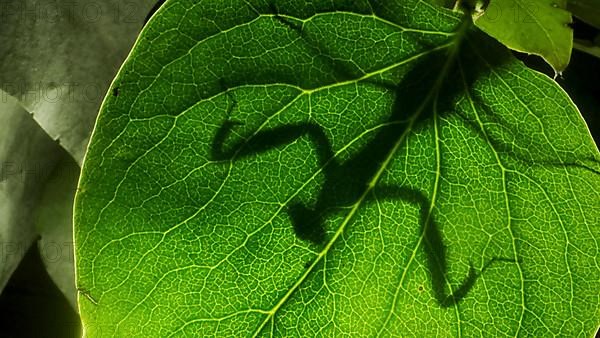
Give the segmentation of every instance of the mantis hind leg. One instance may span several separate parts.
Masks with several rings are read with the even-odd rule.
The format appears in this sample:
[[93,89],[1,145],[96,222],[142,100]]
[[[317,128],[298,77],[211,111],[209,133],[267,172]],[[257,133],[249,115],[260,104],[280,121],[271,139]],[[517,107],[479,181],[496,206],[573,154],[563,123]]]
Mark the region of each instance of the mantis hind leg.
[[[304,136],[308,137],[313,143],[319,166],[323,170],[326,180],[333,175],[334,171],[339,165],[335,159],[335,154],[329,141],[323,130],[319,125],[312,123],[301,123],[281,126],[258,132],[248,138],[234,141],[232,145],[225,147],[229,140],[235,126],[241,125],[242,123],[228,120],[218,129],[213,139],[212,150],[212,159],[219,161],[233,161],[252,156],[289,144]],[[316,244],[322,244],[325,240],[325,232],[322,221],[321,210],[317,207],[309,207],[301,203],[295,203],[289,206],[288,211],[296,235],[303,240],[307,240]]]
[[376,187],[372,194],[370,194],[371,198],[375,196],[381,199],[403,200],[418,205],[420,210],[420,216],[419,221],[423,238],[423,246],[427,261],[428,269],[430,273],[432,281],[432,287],[434,296],[440,306],[446,308],[454,305],[464,298],[467,294],[474,286],[477,280],[491,264],[502,261],[515,263],[516,259],[511,259],[496,257],[489,260],[479,271],[470,263],[468,273],[459,286],[451,291],[448,279],[449,272],[446,251],[440,227],[433,218],[430,212],[430,202],[423,193],[413,188],[392,186],[384,186],[382,187]]

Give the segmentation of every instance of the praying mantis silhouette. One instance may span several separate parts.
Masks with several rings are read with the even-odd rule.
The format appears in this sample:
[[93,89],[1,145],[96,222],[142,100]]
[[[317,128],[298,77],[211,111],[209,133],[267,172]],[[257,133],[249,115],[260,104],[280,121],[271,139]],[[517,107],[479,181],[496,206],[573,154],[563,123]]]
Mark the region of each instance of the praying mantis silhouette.
[[[287,145],[305,137],[312,142],[324,179],[315,203],[311,205],[293,201],[286,209],[297,237],[321,246],[327,241],[324,221],[327,217],[356,202],[364,195],[366,201],[376,199],[401,200],[419,206],[423,246],[432,280],[433,295],[442,307],[449,307],[461,300],[474,285],[477,279],[493,262],[514,260],[493,257],[478,271],[471,264],[467,275],[455,290],[448,292],[448,268],[446,250],[440,228],[433,218],[431,203],[423,192],[410,187],[373,184],[374,178],[387,158],[393,154],[395,144],[402,140],[416,126],[430,121],[432,116],[438,112],[451,111],[452,100],[462,86],[453,81],[438,83],[440,70],[435,65],[445,64],[446,55],[442,52],[433,52],[416,60],[398,85],[376,83],[395,95],[389,119],[377,129],[376,134],[349,159],[344,162],[339,161],[326,134],[321,126],[313,122],[294,123],[260,131],[249,137],[231,141],[233,129],[243,123],[227,118],[217,130],[212,143],[211,156],[213,161],[235,161]],[[437,85],[439,93],[443,85],[444,96],[430,95]],[[300,29],[296,25],[291,29]]]

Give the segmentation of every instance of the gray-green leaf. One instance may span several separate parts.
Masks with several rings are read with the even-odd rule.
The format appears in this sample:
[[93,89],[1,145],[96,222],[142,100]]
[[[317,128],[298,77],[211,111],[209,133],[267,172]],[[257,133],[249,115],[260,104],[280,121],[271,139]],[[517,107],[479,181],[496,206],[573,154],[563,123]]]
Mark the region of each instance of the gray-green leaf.
[[73,244],[73,218],[72,207],[78,181],[80,169],[72,157],[65,151],[61,149],[55,168],[51,171],[42,191],[39,204],[35,211],[36,219],[36,230],[40,236],[38,243],[39,252],[48,274],[72,306],[77,311],[76,295],[74,269]]
[[155,0],[103,1],[82,0],[66,1],[26,0],[7,0],[2,2],[0,26],[0,88],[17,98],[47,133],[56,140],[81,164],[98,109],[111,80],[127,54],[143,23],[143,19]]
[[47,178],[58,159],[60,148],[36,123],[31,116],[16,100],[0,90],[0,248],[1,252],[0,271],[0,291],[3,289],[29,248],[36,239],[38,233],[34,226],[35,219],[32,210],[36,210]]

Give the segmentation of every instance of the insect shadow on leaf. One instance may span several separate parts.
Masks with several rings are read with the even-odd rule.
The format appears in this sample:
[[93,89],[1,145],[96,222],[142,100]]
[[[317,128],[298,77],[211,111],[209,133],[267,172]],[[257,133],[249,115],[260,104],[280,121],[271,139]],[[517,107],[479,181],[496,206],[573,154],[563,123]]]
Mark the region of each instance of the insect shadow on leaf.
[[[509,143],[501,137],[502,133],[494,133],[484,129],[473,118],[469,118],[467,112],[460,111],[456,112],[470,128],[488,142],[495,152],[509,157],[529,166],[560,167],[575,168],[596,174],[600,174],[600,159],[596,157],[589,157],[583,158],[578,154],[570,152],[563,154],[564,159],[560,159],[556,152],[548,151],[532,151],[530,133],[514,132],[514,126],[502,120],[500,114],[492,110],[481,93],[473,89],[471,84],[481,75],[477,72],[473,73],[473,69],[477,69],[498,67],[510,57],[509,53],[489,52],[501,50],[500,43],[481,35],[476,35],[466,42],[464,48],[469,48],[469,53],[463,53],[463,57],[458,60],[458,76],[461,80],[457,85],[462,86],[467,97],[477,109],[477,114],[486,124],[488,129],[492,129],[510,131],[513,140]],[[524,146],[518,147],[514,144],[521,144]]]
[[[214,161],[235,161],[287,145],[304,136],[311,141],[324,179],[314,205],[308,205],[297,201],[291,202],[287,209],[294,231],[299,238],[323,246],[328,240],[324,221],[329,217],[360,201],[364,197],[363,202],[369,202],[375,195],[379,199],[401,200],[419,206],[421,231],[424,239],[423,246],[432,280],[434,297],[442,307],[448,307],[461,300],[474,285],[476,280],[491,263],[505,259],[493,258],[478,272],[471,263],[468,275],[454,291],[448,292],[448,270],[446,252],[440,227],[433,218],[431,203],[423,192],[410,187],[375,185],[380,168],[394,152],[396,144],[403,141],[412,130],[434,123],[433,116],[452,111],[455,100],[461,93],[463,86],[458,84],[455,68],[450,68],[446,77],[451,81],[439,81],[443,66],[446,62],[447,55],[443,50],[424,55],[411,63],[411,67],[396,86],[367,79],[361,81],[379,86],[393,94],[394,100],[388,120],[379,126],[373,137],[348,160],[341,162],[336,158],[331,144],[323,128],[316,123],[307,122],[284,125],[260,131],[249,137],[227,142],[236,127],[243,123],[228,118],[218,129],[212,141],[211,156]],[[337,72],[347,67],[342,65],[331,70]],[[345,77],[356,77],[350,69]],[[326,51],[322,46],[314,46],[315,50]],[[296,26],[288,26],[294,31]],[[225,150],[225,143],[230,145]]]
[[435,222],[435,220],[429,211],[430,202],[423,193],[415,189],[403,187],[384,186],[377,188],[377,195],[379,199],[391,199],[395,200],[400,199],[420,206],[420,218],[421,232],[423,235],[423,248],[427,258],[428,269],[432,278],[432,287],[435,298],[442,307],[449,307],[454,305],[463,298],[474,285],[478,277],[494,263],[499,262],[506,262],[515,263],[515,260],[501,257],[494,257],[488,260],[480,270],[475,269],[472,263],[469,264],[469,271],[467,275],[456,289],[449,293],[447,292],[448,268],[447,264],[446,247],[444,244],[440,225]]

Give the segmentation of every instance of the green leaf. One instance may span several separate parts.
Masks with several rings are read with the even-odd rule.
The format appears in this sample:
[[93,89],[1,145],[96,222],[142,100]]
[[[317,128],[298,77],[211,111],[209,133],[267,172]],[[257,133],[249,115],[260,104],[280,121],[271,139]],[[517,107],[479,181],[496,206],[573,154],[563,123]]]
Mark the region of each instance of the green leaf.
[[53,139],[59,140],[62,146],[81,164],[102,98],[118,68],[127,55],[142,25],[144,17],[155,0],[102,1],[89,0],[57,1],[19,0],[7,0],[2,2],[0,26],[0,60],[0,88],[17,98],[28,111],[33,114],[36,121]]
[[571,15],[566,9],[566,0],[539,0],[535,1],[515,0],[491,0],[483,12],[474,12],[473,17],[476,26],[513,50],[541,56],[552,66],[557,73],[561,73],[567,66],[569,62],[573,43],[573,30],[568,26],[572,21]]
[[574,15],[590,25],[600,29],[600,0],[567,0],[567,9]]
[[316,336],[559,335],[592,335],[598,326],[600,277],[598,240],[600,175],[600,155],[576,107],[552,79],[524,67],[505,48],[475,30],[454,13],[420,1],[278,1],[274,6],[258,1],[201,2],[180,0],[166,2],[145,28],[103,104],[85,161],[75,203],[76,263],[80,310],[86,333],[91,336]]
[[575,39],[574,42],[574,48],[581,51],[593,56],[600,58],[600,45],[590,42],[591,41]]

